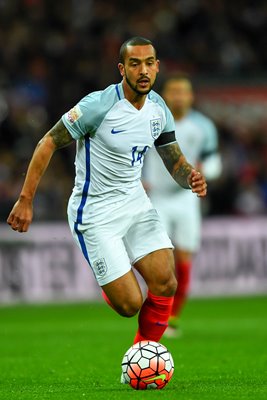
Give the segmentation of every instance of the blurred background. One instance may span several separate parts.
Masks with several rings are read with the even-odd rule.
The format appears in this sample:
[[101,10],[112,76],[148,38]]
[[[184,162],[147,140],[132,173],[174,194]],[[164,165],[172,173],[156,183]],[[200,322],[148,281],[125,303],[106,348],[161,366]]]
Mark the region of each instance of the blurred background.
[[[203,229],[203,246],[196,262],[199,266],[193,284],[193,294],[204,280],[213,293],[217,291],[215,281],[226,278],[232,282],[236,277],[241,278],[231,291],[265,291],[267,286],[267,225],[266,221],[267,199],[267,1],[237,0],[231,2],[224,0],[162,0],[125,2],[121,0],[0,0],[0,223],[0,285],[2,289],[2,299],[28,299],[26,292],[32,283],[35,269],[24,273],[31,263],[40,264],[40,272],[45,262],[54,275],[46,279],[45,290],[55,297],[75,292],[75,275],[72,261],[77,257],[79,266],[84,262],[76,254],[66,226],[66,205],[73,185],[75,145],[56,153],[50,167],[40,185],[35,201],[35,223],[29,234],[22,236],[9,231],[5,221],[21,189],[29,159],[39,139],[63,114],[88,93],[120,81],[117,65],[119,48],[123,41],[134,35],[147,37],[155,43],[161,63],[161,70],[156,87],[157,91],[165,74],[179,69],[191,73],[196,94],[196,107],[212,118],[218,129],[224,171],[219,180],[210,184],[208,196],[203,205],[204,222]],[[211,273],[219,253],[221,265],[215,274]],[[38,274],[39,294],[42,279]],[[84,287],[82,297],[89,291]],[[51,247],[56,254],[51,258]],[[66,290],[68,284],[74,286]]]

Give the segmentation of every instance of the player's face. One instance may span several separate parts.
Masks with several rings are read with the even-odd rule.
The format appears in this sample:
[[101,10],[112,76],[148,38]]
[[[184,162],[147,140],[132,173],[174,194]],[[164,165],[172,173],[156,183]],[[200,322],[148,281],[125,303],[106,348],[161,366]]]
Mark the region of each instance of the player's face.
[[162,94],[167,104],[171,111],[175,114],[185,114],[189,110],[192,105],[193,101],[193,96],[191,83],[187,79],[179,80],[174,79],[167,82],[164,87]]
[[155,51],[152,45],[139,45],[135,46],[128,46],[125,58],[124,64],[119,63],[119,69],[121,74],[127,83],[130,88],[136,93],[140,95],[145,95],[149,93],[153,86],[155,82],[156,77],[159,70],[159,60],[156,59],[155,55]]

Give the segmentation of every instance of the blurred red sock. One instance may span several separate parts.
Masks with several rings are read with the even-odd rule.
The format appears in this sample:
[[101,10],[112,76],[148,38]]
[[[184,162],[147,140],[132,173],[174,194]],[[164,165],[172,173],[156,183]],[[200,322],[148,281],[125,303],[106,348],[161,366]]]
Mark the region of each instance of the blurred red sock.
[[138,320],[139,324],[139,328],[136,335],[134,339],[134,344],[142,340],[149,340],[158,342],[159,341],[168,325],[168,320],[172,307],[173,301],[173,297],[166,297],[153,295],[149,290],[147,296],[147,297],[141,308]]
[[184,261],[182,262],[176,262],[176,274],[178,282],[178,287],[176,292],[174,296],[174,299],[171,313],[171,317],[176,317],[180,315],[182,308],[187,297],[187,296],[189,289],[190,277],[192,261]]

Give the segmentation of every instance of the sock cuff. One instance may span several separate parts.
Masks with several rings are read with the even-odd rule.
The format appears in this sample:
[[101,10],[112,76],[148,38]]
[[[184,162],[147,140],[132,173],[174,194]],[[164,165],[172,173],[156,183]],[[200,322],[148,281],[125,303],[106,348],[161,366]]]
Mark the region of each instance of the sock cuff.
[[171,305],[173,302],[174,296],[170,297],[161,296],[155,295],[148,290],[147,294],[147,298],[152,300],[153,302],[164,305],[164,306],[169,305]]

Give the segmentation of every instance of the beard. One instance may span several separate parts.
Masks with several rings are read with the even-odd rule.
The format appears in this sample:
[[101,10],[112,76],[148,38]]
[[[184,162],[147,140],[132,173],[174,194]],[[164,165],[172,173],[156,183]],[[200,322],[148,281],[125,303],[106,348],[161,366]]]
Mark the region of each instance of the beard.
[[152,84],[150,80],[150,84],[148,89],[140,90],[137,87],[137,83],[134,85],[129,79],[126,73],[125,74],[125,78],[128,85],[130,86],[133,91],[139,95],[145,95],[149,93],[152,89],[154,85],[155,81]]

